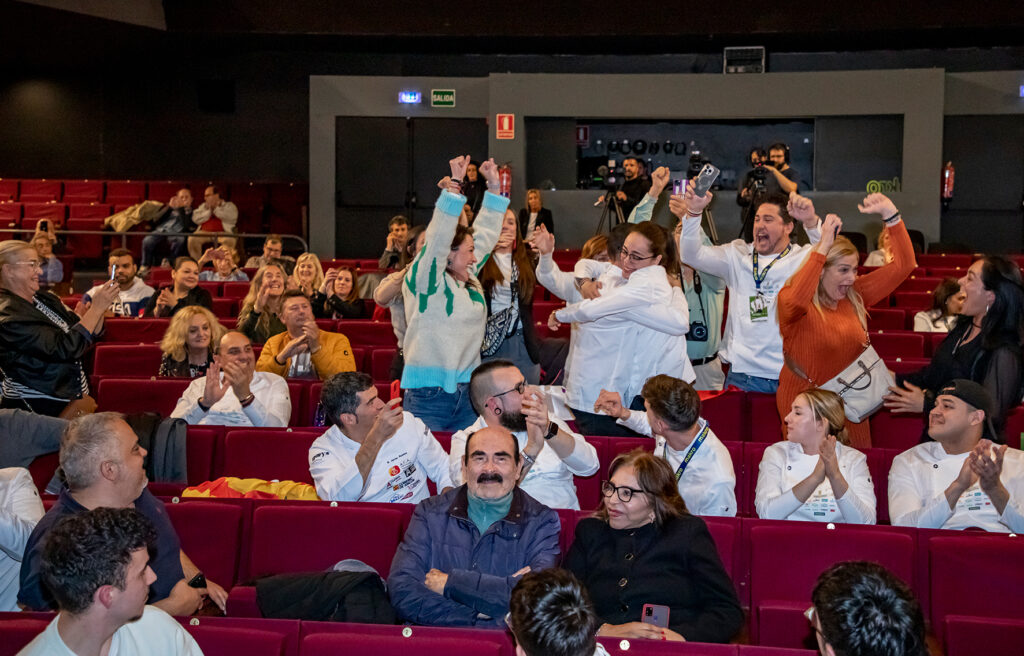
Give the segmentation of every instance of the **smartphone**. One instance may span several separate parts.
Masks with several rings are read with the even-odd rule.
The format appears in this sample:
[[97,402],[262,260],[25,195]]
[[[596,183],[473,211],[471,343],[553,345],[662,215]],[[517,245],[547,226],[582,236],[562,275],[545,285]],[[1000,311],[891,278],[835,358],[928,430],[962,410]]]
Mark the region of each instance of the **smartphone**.
[[110,270],[110,281],[114,281],[116,276],[116,272],[117,268],[116,265],[111,265]]
[[188,586],[194,588],[207,588],[207,582],[205,577],[203,573],[199,571],[193,578],[188,581]]
[[666,606],[662,605],[648,604],[643,605],[641,622],[650,624],[664,628],[668,628],[669,624],[669,613],[670,609]]
[[689,181],[685,179],[673,180],[673,194],[678,196],[685,195],[686,189]]
[[38,223],[38,229],[41,231],[47,231],[48,229],[48,220],[46,219],[41,219]]
[[400,380],[396,379],[391,383],[390,388],[390,396],[389,400],[397,398],[400,396],[400,384],[401,386]]
[[720,170],[710,163],[706,163],[699,173],[695,181],[693,189],[696,196],[701,196],[705,195],[720,174]]

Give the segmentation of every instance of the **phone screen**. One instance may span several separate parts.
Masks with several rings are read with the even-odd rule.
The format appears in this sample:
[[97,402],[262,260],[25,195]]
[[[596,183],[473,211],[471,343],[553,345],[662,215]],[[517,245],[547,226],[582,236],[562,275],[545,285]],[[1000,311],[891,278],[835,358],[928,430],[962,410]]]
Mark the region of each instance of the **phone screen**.
[[115,280],[116,274],[116,265],[111,265],[110,270],[110,279],[111,281]]

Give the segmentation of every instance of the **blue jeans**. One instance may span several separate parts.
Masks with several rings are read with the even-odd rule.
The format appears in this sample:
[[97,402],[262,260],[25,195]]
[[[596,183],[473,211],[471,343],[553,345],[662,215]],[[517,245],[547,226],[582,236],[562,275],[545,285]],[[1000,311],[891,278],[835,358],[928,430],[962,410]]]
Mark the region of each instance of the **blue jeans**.
[[470,402],[469,383],[460,383],[454,393],[447,393],[440,387],[429,387],[404,390],[402,404],[404,409],[418,418],[432,431],[459,431],[473,424],[478,417]]
[[157,253],[162,244],[166,241],[170,250],[170,258],[173,262],[175,258],[183,253],[186,239],[185,237],[167,237],[156,231],[143,239],[142,246],[142,251],[141,266],[148,266],[150,267],[158,265]]
[[731,368],[725,380],[725,389],[732,385],[743,391],[773,394],[777,392],[779,383],[777,379],[771,379],[753,376],[735,372]]

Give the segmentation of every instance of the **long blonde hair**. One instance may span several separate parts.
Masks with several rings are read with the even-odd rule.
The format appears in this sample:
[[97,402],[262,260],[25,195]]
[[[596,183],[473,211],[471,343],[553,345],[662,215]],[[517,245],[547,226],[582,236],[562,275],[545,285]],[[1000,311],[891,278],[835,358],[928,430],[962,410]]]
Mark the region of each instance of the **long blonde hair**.
[[174,314],[161,341],[160,347],[163,353],[176,361],[183,361],[187,358],[186,345],[188,335],[189,325],[194,317],[201,316],[207,320],[210,327],[211,337],[208,350],[211,355],[216,345],[227,330],[219,321],[212,312],[204,307],[196,305],[191,305],[183,308]]
[[846,417],[842,398],[834,392],[818,388],[810,388],[800,393],[806,400],[816,421],[823,420],[828,424],[828,434],[835,436],[837,440],[844,445],[849,445],[849,437],[846,427]]
[[[266,272],[271,267],[278,269],[282,276],[283,282],[286,288],[288,277],[282,265],[275,262],[270,262],[260,267],[254,275],[250,285],[249,291],[243,300],[238,323],[241,324],[246,316],[252,313]],[[257,322],[257,328],[267,330],[269,326],[271,314],[277,314],[280,309],[280,296],[272,301],[275,307],[265,307]]]
[[[845,237],[838,235],[826,255],[826,261],[822,271],[836,265],[840,259],[852,255],[859,257],[859,250]],[[867,332],[867,312],[861,294],[851,285],[847,292],[846,297],[854,308],[862,328]],[[821,303],[821,299],[824,294],[821,278],[819,281],[812,302],[819,314],[824,318],[824,314]]]
[[313,263],[315,271],[314,278],[311,284],[313,292],[318,291],[323,283],[324,279],[324,274],[321,262],[316,254],[308,252],[299,256],[296,261],[291,277],[291,281],[297,290],[302,288],[298,276],[298,270],[300,265],[308,261]]

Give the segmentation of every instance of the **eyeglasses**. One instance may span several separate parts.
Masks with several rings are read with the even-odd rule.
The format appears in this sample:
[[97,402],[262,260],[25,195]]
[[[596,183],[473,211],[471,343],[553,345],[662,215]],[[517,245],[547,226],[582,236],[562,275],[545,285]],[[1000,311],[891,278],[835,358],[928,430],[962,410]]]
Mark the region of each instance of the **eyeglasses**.
[[510,393],[514,391],[520,394],[524,393],[527,383],[524,378],[512,388],[503,392],[497,394],[491,395],[495,398],[500,397],[506,394]]
[[613,494],[617,495],[619,500],[627,504],[632,498],[634,494],[646,494],[647,491],[626,486],[616,486],[608,480],[604,480],[601,485],[601,491],[604,497],[609,497]]
[[39,260],[31,260],[27,261],[23,261],[12,263],[15,265],[28,265],[33,269],[37,268],[41,268],[41,264]]
[[620,248],[620,253],[623,258],[635,263],[637,262],[641,262],[645,260],[653,259],[656,255],[645,256],[641,256],[635,253],[628,252],[625,247]]

